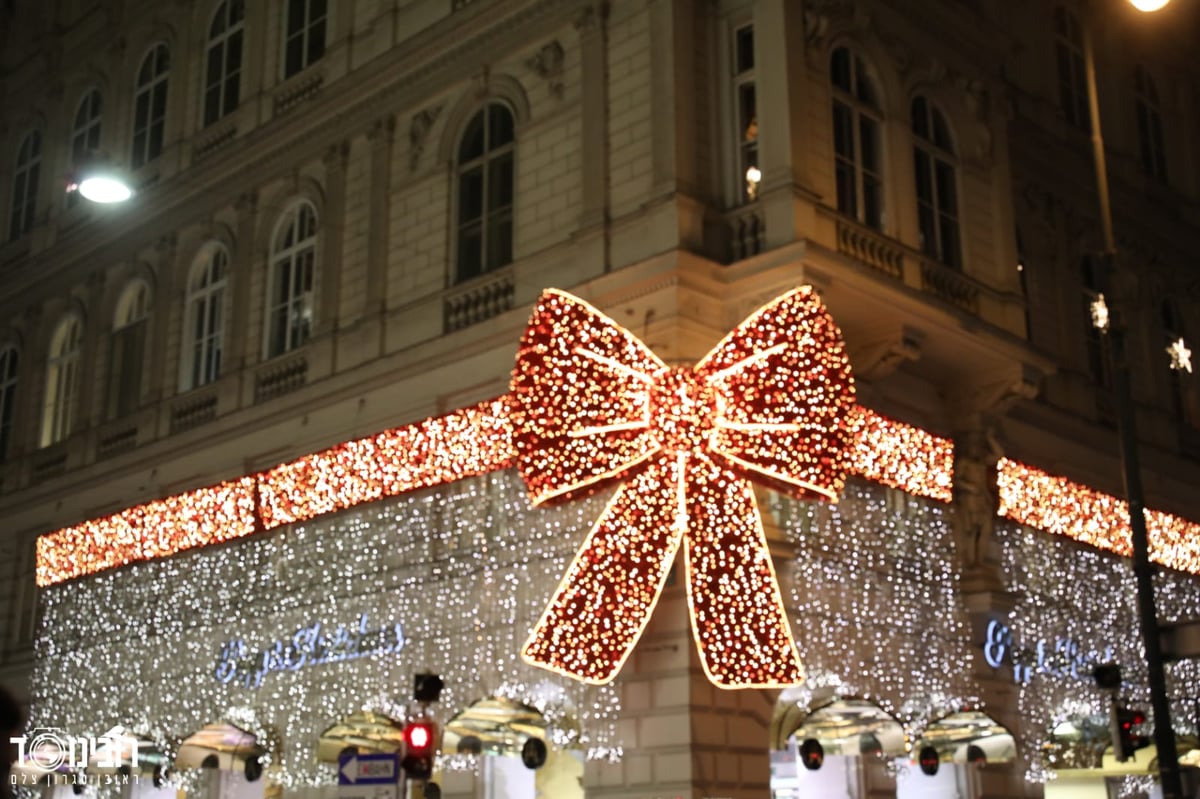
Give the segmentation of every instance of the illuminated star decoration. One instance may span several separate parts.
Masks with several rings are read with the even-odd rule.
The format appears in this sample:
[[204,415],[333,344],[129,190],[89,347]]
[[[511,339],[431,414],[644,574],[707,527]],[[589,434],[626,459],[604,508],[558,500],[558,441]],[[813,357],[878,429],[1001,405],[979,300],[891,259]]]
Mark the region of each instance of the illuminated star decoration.
[[587,537],[522,652],[528,662],[589,683],[604,684],[616,676],[648,622],[677,551],[682,546],[694,638],[708,679],[722,688],[777,687],[801,682],[804,673],[791,635],[750,479],[800,498],[835,500],[842,489],[850,458],[854,384],[840,331],[810,286],[784,295],[746,319],[692,369],[669,368],[632,334],[588,304],[564,292],[547,290],[537,303],[518,352],[510,397],[516,462],[535,504],[565,500],[620,482],[619,489]]
[[1177,371],[1185,371],[1192,374],[1191,355],[1191,350],[1187,347],[1183,338],[1180,337],[1170,343],[1166,350],[1171,359],[1170,368]]
[[1090,313],[1093,326],[1098,330],[1102,332],[1107,332],[1109,328],[1110,320],[1109,312],[1104,295],[1100,292],[1090,304]]

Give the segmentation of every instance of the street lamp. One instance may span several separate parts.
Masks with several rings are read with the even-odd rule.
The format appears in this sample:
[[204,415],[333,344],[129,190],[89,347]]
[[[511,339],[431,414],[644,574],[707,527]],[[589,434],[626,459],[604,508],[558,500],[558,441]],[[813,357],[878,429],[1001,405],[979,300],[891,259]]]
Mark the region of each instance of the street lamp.
[[67,187],[68,193],[76,191],[85,198],[95,203],[104,204],[113,204],[127,201],[133,196],[133,190],[122,170],[109,163],[102,155],[90,155],[77,165],[73,178]]
[[[1111,368],[1118,434],[1131,533],[1136,594],[1148,671],[1148,680],[1155,723],[1154,733],[1163,799],[1184,799],[1174,733],[1172,729],[1157,611],[1144,510],[1145,504],[1141,480],[1135,415],[1131,395],[1129,365],[1125,354],[1123,320],[1118,313],[1110,313],[1102,293],[1091,308],[1093,324],[1103,335]],[[1082,25],[1087,89],[1097,193],[1104,243],[1102,274],[1105,280],[1112,274],[1116,254],[1097,92],[1094,55],[1089,19]],[[1155,11],[1165,6],[1169,0],[1129,0],[1140,11]],[[1178,357],[1190,358],[1190,353],[1179,341]],[[1114,748],[1121,743],[1114,739]]]

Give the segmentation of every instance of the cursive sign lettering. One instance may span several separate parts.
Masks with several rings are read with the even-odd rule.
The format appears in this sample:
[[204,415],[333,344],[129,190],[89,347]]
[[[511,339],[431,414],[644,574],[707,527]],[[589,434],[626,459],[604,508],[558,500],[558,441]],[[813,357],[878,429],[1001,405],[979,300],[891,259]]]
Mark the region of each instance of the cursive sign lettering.
[[234,639],[224,643],[218,656],[214,674],[219,683],[228,684],[236,681],[248,688],[255,688],[261,685],[267,675],[276,671],[292,671],[321,664],[355,659],[378,654],[392,654],[400,652],[407,643],[400,623],[388,624],[376,629],[368,629],[368,616],[364,612],[353,626],[342,625],[330,631],[324,629],[320,622],[297,629],[290,638],[277,640],[257,652],[250,651],[243,639]]

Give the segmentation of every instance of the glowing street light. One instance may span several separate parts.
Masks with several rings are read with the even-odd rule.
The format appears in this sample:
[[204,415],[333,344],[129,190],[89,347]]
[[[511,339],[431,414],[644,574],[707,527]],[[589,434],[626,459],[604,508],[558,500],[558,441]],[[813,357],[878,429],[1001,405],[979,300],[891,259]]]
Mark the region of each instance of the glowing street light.
[[1153,12],[1163,9],[1171,0],[1130,0],[1131,5],[1140,11],[1145,12]]
[[67,189],[68,193],[77,192],[89,201],[100,204],[113,204],[128,201],[133,195],[133,190],[122,171],[112,166],[103,156],[92,155],[79,164]]

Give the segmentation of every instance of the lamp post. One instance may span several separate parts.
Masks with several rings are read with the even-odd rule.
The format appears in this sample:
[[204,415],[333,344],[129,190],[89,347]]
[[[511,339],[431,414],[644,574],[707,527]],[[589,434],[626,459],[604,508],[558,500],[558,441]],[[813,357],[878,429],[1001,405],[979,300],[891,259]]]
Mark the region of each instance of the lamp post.
[[[1141,480],[1135,414],[1131,396],[1130,373],[1124,343],[1124,321],[1117,312],[1111,321],[1101,293],[1093,312],[1093,323],[1103,333],[1109,360],[1133,551],[1133,566],[1140,623],[1148,670],[1148,680],[1154,717],[1154,735],[1163,799],[1184,799],[1174,733],[1172,728],[1153,582],[1154,571],[1149,558],[1149,545],[1144,510],[1145,504]],[[1087,89],[1097,193],[1103,235],[1102,270],[1105,280],[1113,271],[1116,251],[1108,189],[1105,151],[1102,138],[1090,21],[1085,19],[1082,28]],[[1140,11],[1154,11],[1164,7],[1169,0],[1129,0]]]

